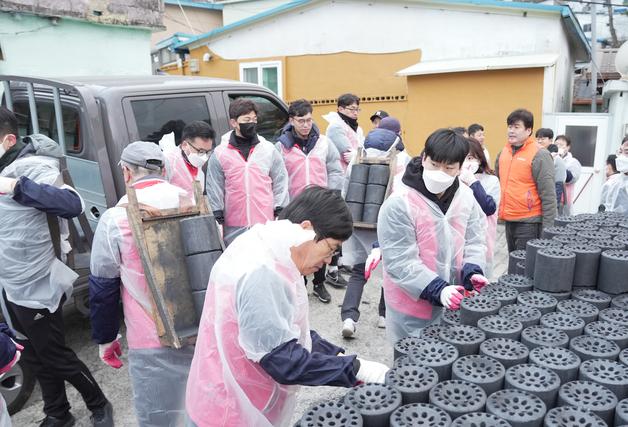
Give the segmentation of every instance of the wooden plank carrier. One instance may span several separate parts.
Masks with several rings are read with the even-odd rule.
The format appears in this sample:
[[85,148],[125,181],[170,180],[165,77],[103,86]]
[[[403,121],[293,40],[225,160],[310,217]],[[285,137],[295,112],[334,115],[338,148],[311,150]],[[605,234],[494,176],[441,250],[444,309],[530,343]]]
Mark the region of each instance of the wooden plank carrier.
[[[389,165],[389,177],[384,198],[384,202],[391,193],[395,174],[396,162],[398,151],[395,149],[391,150],[386,157],[367,157],[365,149],[359,146],[355,164],[382,165]],[[354,221],[354,228],[372,230],[376,230],[378,225],[359,221]]]
[[161,210],[138,203],[137,196],[134,187],[127,186],[128,205],[126,209],[133,236],[139,252],[146,280],[152,296],[153,309],[151,314],[156,324],[159,337],[162,345],[177,349],[195,342],[198,331],[199,320],[194,307],[180,234],[180,220],[189,217],[210,214],[199,184],[195,182],[195,194],[196,205],[174,209]]

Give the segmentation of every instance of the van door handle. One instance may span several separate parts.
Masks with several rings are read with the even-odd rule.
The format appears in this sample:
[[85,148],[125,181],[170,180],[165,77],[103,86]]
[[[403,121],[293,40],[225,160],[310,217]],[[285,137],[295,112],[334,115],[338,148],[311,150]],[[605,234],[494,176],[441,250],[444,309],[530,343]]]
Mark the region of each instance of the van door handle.
[[100,212],[96,206],[93,206],[90,210],[90,212],[93,217],[93,218],[98,219],[100,216]]

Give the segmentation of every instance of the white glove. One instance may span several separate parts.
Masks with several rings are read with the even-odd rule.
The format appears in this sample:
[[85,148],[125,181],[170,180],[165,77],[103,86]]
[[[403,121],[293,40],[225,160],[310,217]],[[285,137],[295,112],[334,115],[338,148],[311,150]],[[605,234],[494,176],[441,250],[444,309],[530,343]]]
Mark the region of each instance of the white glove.
[[360,367],[356,377],[360,381],[367,383],[385,383],[385,376],[389,369],[386,365],[378,362],[370,361],[358,358],[360,363]]
[[469,170],[469,169],[465,168],[463,170],[462,168],[459,177],[462,182],[468,186],[469,186],[474,183],[477,179],[473,173]]
[[364,276],[367,281],[370,277],[372,272],[377,266],[381,260],[382,256],[380,248],[373,248],[367,258],[365,265],[365,272]]
[[350,164],[353,159],[355,152],[354,150],[351,150],[344,152],[342,155],[345,162],[345,163]]
[[460,308],[460,303],[463,298],[464,287],[460,286],[448,285],[443,288],[440,294],[440,301],[443,306],[444,307],[451,310],[456,310]]
[[7,194],[12,195],[14,191],[14,188],[17,182],[18,181],[14,178],[0,177],[0,193],[3,194]]

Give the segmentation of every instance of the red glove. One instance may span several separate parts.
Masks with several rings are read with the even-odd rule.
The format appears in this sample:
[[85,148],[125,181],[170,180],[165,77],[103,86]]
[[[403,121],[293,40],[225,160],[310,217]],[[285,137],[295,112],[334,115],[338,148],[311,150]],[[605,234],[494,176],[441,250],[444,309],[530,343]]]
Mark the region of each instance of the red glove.
[[381,252],[380,248],[373,248],[371,252],[367,258],[365,266],[365,271],[364,276],[366,280],[368,280],[373,271],[378,265],[382,258]]
[[482,275],[478,274],[473,274],[470,279],[471,283],[476,291],[479,292],[489,283],[488,279]]
[[24,349],[24,347],[16,342],[12,340],[15,345],[16,349],[16,351],[14,357],[8,364],[1,368],[0,369],[0,377],[1,377],[6,373],[11,370],[14,365],[20,360],[21,354],[21,353]]
[[444,307],[451,310],[457,310],[460,308],[460,304],[463,298],[464,286],[459,286],[449,285],[444,287],[441,291],[440,296],[440,301],[443,306]]
[[110,343],[106,344],[99,344],[99,355],[102,361],[113,368],[118,369],[122,367],[123,365],[122,361],[118,358],[123,354],[119,340],[122,336],[118,335],[115,340]]

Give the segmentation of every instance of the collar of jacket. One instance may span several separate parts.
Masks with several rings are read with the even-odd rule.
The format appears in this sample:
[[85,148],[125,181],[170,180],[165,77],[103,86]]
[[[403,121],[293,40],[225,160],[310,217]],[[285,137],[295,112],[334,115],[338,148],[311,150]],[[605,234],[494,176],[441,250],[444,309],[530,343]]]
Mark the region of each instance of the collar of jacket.
[[338,113],[339,117],[355,132],[357,132],[358,127],[358,123],[357,119],[354,119],[343,114],[339,112]]
[[459,187],[459,181],[457,176],[453,183],[443,194],[441,198],[427,190],[422,176],[423,174],[423,169],[421,157],[414,157],[408,164],[402,179],[402,182],[406,185],[417,191],[425,197],[437,204],[443,213],[446,214]]
[[14,145],[7,151],[4,154],[0,159],[0,172],[9,165],[20,156],[22,150],[26,145],[22,140],[18,138],[15,145]]
[[506,144],[510,145],[511,149],[513,154],[525,147],[529,146],[531,144],[536,144],[536,140],[531,136],[527,138],[522,145],[518,146],[511,145],[508,143]]
[[[289,122],[283,129],[282,133],[279,138],[279,140],[283,146],[287,149],[292,149],[296,145],[303,147],[303,151],[307,153],[312,149],[318,140],[320,136],[320,132],[316,124],[314,123],[306,141],[297,136],[293,126]],[[298,144],[299,140],[304,144]]]

